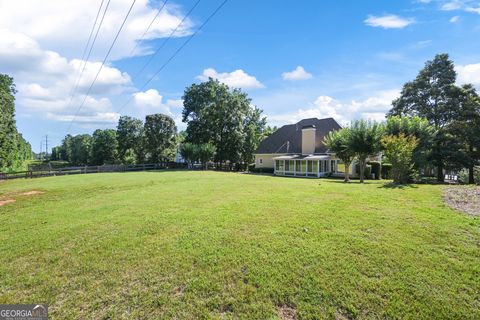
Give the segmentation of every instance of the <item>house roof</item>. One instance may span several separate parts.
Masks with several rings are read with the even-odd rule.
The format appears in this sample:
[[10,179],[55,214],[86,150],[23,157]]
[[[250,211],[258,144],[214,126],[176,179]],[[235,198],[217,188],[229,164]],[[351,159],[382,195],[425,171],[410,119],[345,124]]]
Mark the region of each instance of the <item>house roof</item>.
[[332,118],[319,119],[315,118],[311,118],[307,119],[304,119],[295,124],[287,125],[283,126],[261,142],[256,152],[257,154],[294,153],[301,154],[302,150],[302,128],[309,127],[316,127],[315,152],[316,154],[320,153],[324,153],[327,151],[323,141],[324,137],[331,131],[341,129],[341,126]]

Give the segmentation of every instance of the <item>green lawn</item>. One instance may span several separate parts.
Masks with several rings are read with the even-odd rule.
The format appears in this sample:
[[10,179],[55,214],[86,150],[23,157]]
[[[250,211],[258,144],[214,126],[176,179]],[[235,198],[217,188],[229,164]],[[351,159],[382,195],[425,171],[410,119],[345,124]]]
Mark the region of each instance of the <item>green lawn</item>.
[[[442,203],[442,186],[424,185],[401,188],[384,188],[382,182],[344,184],[338,180],[284,178],[227,173],[178,171],[81,175],[0,182],[0,193],[4,199],[15,198],[16,202],[0,207],[0,303],[49,303],[51,319],[154,319],[161,318],[192,319],[276,319],[285,305],[296,311],[297,319],[480,319],[480,219],[451,210]],[[27,197],[17,193],[40,189],[43,193]]]

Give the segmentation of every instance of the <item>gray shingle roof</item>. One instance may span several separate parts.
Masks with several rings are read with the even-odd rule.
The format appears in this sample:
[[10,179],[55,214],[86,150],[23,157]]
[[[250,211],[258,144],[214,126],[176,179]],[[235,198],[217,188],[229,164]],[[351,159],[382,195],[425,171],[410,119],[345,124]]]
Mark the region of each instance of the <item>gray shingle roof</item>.
[[[315,153],[325,153],[327,150],[323,143],[324,137],[331,131],[341,129],[341,126],[332,118],[319,119],[315,118],[311,118],[307,119],[304,119],[295,124],[287,125],[283,126],[261,142],[256,152],[258,154],[289,153],[302,153],[302,127],[315,126],[316,130],[316,142]],[[287,145],[289,146],[287,152]]]

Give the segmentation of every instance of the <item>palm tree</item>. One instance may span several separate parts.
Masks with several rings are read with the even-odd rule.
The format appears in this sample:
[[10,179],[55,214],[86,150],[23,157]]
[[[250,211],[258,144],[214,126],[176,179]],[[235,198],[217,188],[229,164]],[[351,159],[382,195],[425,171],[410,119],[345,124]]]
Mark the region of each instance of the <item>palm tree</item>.
[[329,151],[334,152],[337,157],[342,160],[345,166],[345,176],[344,181],[349,183],[349,172],[351,163],[355,157],[355,153],[350,149],[348,144],[349,140],[350,130],[349,128],[344,128],[337,131],[332,131],[325,137],[324,142]]
[[378,153],[381,149],[380,141],[383,133],[383,125],[380,124],[374,121],[366,120],[359,120],[353,122],[350,127],[350,133],[348,136],[348,149],[356,155],[358,159],[360,168],[360,182],[364,183],[364,173],[368,156]]

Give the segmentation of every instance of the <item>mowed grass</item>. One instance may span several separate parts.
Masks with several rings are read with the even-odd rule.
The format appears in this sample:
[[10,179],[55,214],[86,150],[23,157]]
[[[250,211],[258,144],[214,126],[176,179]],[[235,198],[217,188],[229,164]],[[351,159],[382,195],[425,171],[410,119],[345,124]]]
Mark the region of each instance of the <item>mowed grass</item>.
[[[0,303],[48,303],[51,319],[230,319],[278,319],[282,308],[291,307],[299,319],[480,319],[480,220],[449,209],[442,203],[442,186],[424,185],[401,188],[384,188],[383,182],[374,182],[345,184],[338,180],[301,179],[214,172],[151,172],[83,175],[12,181],[0,183],[2,198],[15,198],[17,202],[0,207]],[[22,197],[18,192],[40,190],[43,194]]]

